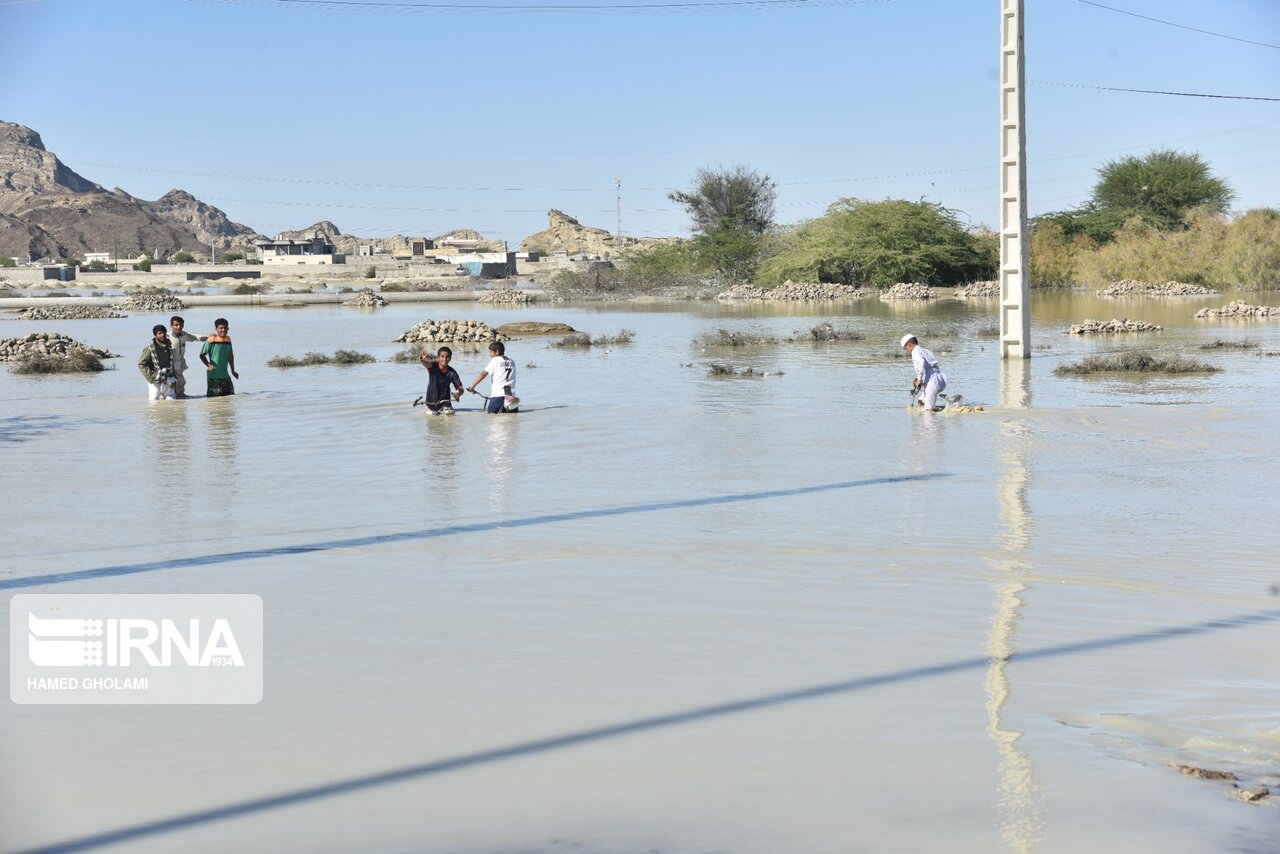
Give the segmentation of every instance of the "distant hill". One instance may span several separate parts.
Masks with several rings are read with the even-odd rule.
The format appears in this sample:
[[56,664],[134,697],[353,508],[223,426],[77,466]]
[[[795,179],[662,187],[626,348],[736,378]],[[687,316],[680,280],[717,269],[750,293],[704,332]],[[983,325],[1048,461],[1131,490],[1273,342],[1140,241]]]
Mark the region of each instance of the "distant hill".
[[231,221],[221,210],[202,202],[186,192],[174,189],[156,201],[141,200],[120,189],[108,190],[71,170],[44,146],[38,133],[21,125],[0,121],[0,253],[24,260],[50,257],[83,256],[86,252],[119,250],[121,254],[145,250],[167,256],[181,249],[207,255],[211,242],[219,251],[250,247],[260,236],[253,229]]

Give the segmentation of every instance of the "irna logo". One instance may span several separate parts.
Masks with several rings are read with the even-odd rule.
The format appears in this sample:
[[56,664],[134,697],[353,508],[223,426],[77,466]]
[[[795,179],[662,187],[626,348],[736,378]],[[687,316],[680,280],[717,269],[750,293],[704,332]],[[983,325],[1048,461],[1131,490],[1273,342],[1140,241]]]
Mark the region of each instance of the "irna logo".
[[206,620],[203,628],[200,619],[177,620],[165,618],[159,620],[135,618],[42,618],[28,612],[28,657],[33,664],[43,667],[125,667],[144,663],[153,667],[168,667],[179,661],[193,667],[226,666],[244,667],[245,663],[227,618]]

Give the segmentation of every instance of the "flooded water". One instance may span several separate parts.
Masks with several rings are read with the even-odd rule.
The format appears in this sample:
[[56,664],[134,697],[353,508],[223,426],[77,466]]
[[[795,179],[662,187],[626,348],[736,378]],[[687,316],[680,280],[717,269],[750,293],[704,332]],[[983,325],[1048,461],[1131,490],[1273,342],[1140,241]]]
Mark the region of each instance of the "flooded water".
[[[54,329],[124,355],[110,373],[78,378],[0,375],[0,445],[6,500],[2,592],[258,594],[265,603],[266,672],[262,702],[246,706],[4,706],[0,714],[0,849],[58,846],[146,851],[721,852],[1276,851],[1280,794],[1250,806],[1230,797],[1231,784],[1181,776],[1171,763],[1233,771],[1243,787],[1280,784],[1280,575],[1275,557],[1277,457],[1280,321],[1192,321],[1193,312],[1222,298],[1121,301],[1055,293],[1036,296],[1033,360],[1001,366],[993,302],[812,305],[633,304],[497,309],[470,303],[398,304],[371,314],[327,305],[292,310],[227,308],[241,378],[236,398],[150,404],[134,363],[159,318],[0,324],[0,337]],[[563,321],[597,335],[635,330],[633,344],[563,351],[538,338],[512,342],[521,414],[429,417],[409,405],[426,384],[421,366],[389,363],[396,336],[425,317]],[[1222,366],[1222,374],[1141,379],[1054,377],[1058,363],[1125,347],[1190,355]],[[896,346],[905,331],[938,353],[954,391],[986,412],[927,415],[909,410],[910,365]],[[863,334],[863,341],[724,348],[693,343],[723,328],[785,338],[827,320]],[[1081,339],[1062,333],[1071,322],[1127,316],[1165,325],[1162,334]],[[343,348],[376,354],[378,364],[267,369],[269,357]],[[466,384],[484,367],[484,354],[457,348],[454,363]],[[1256,350],[1200,352],[1214,339],[1257,342]],[[216,311],[191,309],[187,329],[204,334]],[[713,361],[766,376],[710,377]]]

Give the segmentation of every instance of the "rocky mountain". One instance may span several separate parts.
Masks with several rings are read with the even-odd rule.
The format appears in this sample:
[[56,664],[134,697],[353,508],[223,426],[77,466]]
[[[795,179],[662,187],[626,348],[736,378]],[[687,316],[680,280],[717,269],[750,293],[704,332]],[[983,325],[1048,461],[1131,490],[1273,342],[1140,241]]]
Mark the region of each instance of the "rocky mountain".
[[548,212],[549,227],[522,240],[521,248],[525,251],[537,251],[548,253],[563,250],[572,254],[578,254],[617,257],[627,251],[643,249],[664,243],[678,242],[680,238],[634,238],[623,235],[620,243],[614,235],[606,230],[582,225],[578,220],[558,210],[553,209]]
[[142,250],[168,255],[180,250],[206,254],[211,240],[219,250],[249,246],[259,235],[247,227],[230,221],[222,212],[177,189],[153,202],[138,199],[120,189],[110,191],[74,172],[46,149],[38,133],[21,125],[0,121],[0,253],[24,260],[30,258],[80,256],[89,251],[118,251],[122,254]]

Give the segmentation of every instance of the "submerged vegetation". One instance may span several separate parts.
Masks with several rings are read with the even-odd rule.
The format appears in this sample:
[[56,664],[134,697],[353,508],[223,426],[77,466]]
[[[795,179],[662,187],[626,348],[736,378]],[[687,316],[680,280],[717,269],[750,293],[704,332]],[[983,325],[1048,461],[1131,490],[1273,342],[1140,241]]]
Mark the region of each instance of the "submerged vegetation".
[[282,368],[331,364],[336,365],[347,365],[371,363],[376,362],[376,358],[369,354],[351,350],[337,350],[332,355],[316,352],[310,352],[301,357],[283,356],[275,356],[267,362],[267,367]]
[[98,356],[88,350],[70,349],[65,355],[51,354],[37,354],[23,358],[13,364],[12,373],[19,374],[91,373],[107,370]]
[[611,336],[605,335],[592,337],[589,333],[579,332],[563,337],[558,340],[550,342],[549,346],[557,348],[587,348],[595,346],[610,346],[630,343],[634,340],[635,332],[624,328],[615,335]]
[[1088,356],[1080,362],[1060,365],[1055,371],[1056,376],[1079,376],[1108,373],[1135,373],[1184,374],[1221,372],[1220,367],[1180,355],[1161,356],[1132,351],[1117,354]]

